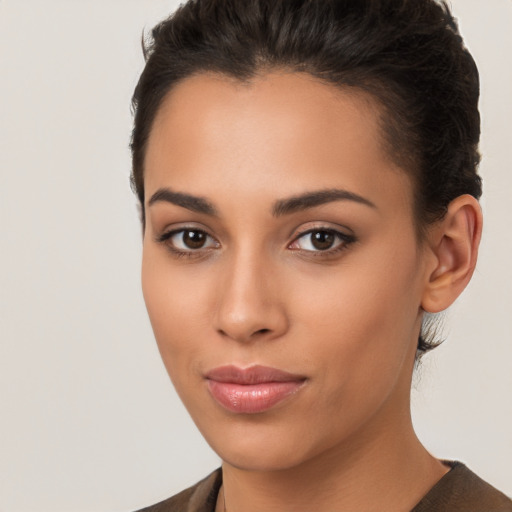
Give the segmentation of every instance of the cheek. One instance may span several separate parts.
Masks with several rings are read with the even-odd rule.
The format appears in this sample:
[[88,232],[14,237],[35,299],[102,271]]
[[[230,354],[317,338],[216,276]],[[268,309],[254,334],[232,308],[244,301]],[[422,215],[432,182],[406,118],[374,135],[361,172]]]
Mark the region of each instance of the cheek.
[[142,286],[144,298],[152,326],[161,356],[168,371],[171,375],[177,371],[188,369],[190,365],[184,364],[184,359],[192,359],[202,350],[199,342],[204,336],[205,330],[208,326],[209,316],[207,312],[210,283],[205,279],[190,273],[191,267],[186,265],[171,265],[168,260],[169,256],[145,247],[142,264]]
[[304,359],[323,363],[323,367],[330,370],[324,374],[326,385],[350,386],[354,390],[364,390],[380,379],[383,387],[389,387],[399,372],[404,360],[413,351],[420,318],[420,292],[417,256],[414,247],[410,250],[375,250],[367,255],[362,252],[358,255],[357,261],[347,258],[341,266],[332,268],[329,274],[303,279],[300,285],[303,293],[296,292],[295,324],[300,332],[296,339],[304,341],[300,349]]
[[301,317],[306,317],[320,329],[327,328],[339,331],[347,336],[347,342],[358,333],[369,332],[376,334],[383,329],[395,330],[411,324],[406,319],[415,321],[421,301],[420,278],[418,270],[418,259],[414,248],[402,250],[376,246],[369,250],[347,255],[347,259],[339,265],[308,275],[304,274],[290,280],[290,285],[296,287],[295,292],[290,294],[296,297],[296,303],[301,310],[295,317],[299,324]]

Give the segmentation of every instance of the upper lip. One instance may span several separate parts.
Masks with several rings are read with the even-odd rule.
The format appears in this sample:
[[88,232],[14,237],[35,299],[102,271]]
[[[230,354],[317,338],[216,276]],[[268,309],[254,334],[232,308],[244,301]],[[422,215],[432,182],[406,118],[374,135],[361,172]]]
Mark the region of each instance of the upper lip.
[[253,385],[272,382],[281,382],[304,381],[306,377],[270,367],[256,365],[246,368],[242,368],[232,365],[228,365],[215,368],[209,371],[205,375],[206,379],[220,382],[244,385]]

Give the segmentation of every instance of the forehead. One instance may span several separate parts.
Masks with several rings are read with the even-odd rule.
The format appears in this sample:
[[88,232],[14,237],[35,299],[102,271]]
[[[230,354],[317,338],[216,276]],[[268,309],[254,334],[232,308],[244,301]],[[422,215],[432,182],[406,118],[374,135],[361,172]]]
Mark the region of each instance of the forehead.
[[227,136],[233,145],[250,131],[253,142],[251,146],[261,150],[257,143],[289,139],[314,139],[319,132],[324,136],[331,133],[333,138],[343,131],[343,141],[350,144],[360,138],[365,132],[367,141],[373,142],[372,149],[378,149],[382,140],[380,125],[381,111],[379,104],[372,96],[356,88],[338,88],[333,85],[322,82],[306,73],[274,72],[256,76],[248,82],[213,73],[204,73],[191,76],[178,83],[166,96],[157,113],[153,128],[151,140],[172,131],[174,136],[183,133],[183,139],[216,143],[224,141]]
[[376,100],[358,89],[341,89],[322,82],[305,73],[274,72],[259,76],[246,83],[215,74],[201,74],[185,79],[172,89],[158,111],[149,140],[145,165],[146,198],[159,187],[166,186],[183,189],[198,188],[200,193],[213,192],[220,186],[263,193],[262,198],[272,191],[282,196],[301,193],[305,190],[340,186],[362,195],[377,197],[393,181],[398,182],[400,195],[410,195],[410,184],[404,173],[391,161],[384,147],[380,118],[381,111]]

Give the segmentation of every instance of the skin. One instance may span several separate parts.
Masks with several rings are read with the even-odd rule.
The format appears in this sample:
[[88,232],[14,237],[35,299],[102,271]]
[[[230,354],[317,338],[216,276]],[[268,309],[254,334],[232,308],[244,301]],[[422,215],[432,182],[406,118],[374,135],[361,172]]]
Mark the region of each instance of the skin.
[[[409,397],[417,340],[424,310],[435,311],[447,308],[468,282],[474,267],[482,218],[476,201],[464,195],[452,204],[444,221],[431,228],[427,239],[419,242],[413,215],[413,185],[407,174],[388,157],[381,136],[378,104],[362,93],[340,90],[300,73],[271,72],[244,84],[219,75],[201,74],[182,81],[168,95],[155,118],[145,160],[146,221],[143,250],[142,280],[144,297],[163,361],[180,397],[206,440],[222,458],[224,483],[218,506],[233,511],[409,511],[448,469],[426,451],[416,437],[411,423]],[[230,363],[245,368],[258,363],[306,377],[302,389],[271,409],[260,414],[238,414],[227,411],[211,397],[204,376],[207,371]],[[273,214],[276,202],[308,192],[341,189],[364,198],[371,205],[349,199],[339,199],[277,216]],[[193,211],[190,203],[179,205],[164,199],[149,201],[161,189],[204,198],[217,214]],[[162,235],[185,227],[208,234],[203,248],[186,248],[181,232],[162,242]],[[317,250],[307,231],[339,231],[331,250]]]

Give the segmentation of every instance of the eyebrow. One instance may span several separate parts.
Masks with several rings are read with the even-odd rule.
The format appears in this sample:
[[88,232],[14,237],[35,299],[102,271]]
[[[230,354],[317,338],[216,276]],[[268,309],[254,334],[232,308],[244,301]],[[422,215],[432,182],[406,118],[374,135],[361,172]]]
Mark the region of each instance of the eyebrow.
[[218,216],[218,212],[210,202],[204,198],[184,193],[173,191],[167,188],[160,188],[151,197],[148,202],[148,207],[158,202],[167,202],[187,209],[195,212],[212,216]]
[[[341,200],[354,202],[365,205],[372,208],[376,208],[376,205],[367,199],[359,195],[349,191],[341,189],[327,189],[309,192],[286,199],[277,200],[274,204],[272,211],[273,216],[278,217],[301,211],[328,203]],[[151,197],[148,202],[148,207],[158,202],[167,202],[187,209],[195,212],[212,216],[218,216],[218,210],[205,198],[185,193],[172,191],[170,188],[160,188]]]
[[277,217],[301,211],[328,203],[341,200],[348,201],[352,201],[376,209],[376,205],[367,199],[359,195],[349,191],[340,189],[325,189],[306,193],[289,198],[276,201],[272,210],[273,215]]

